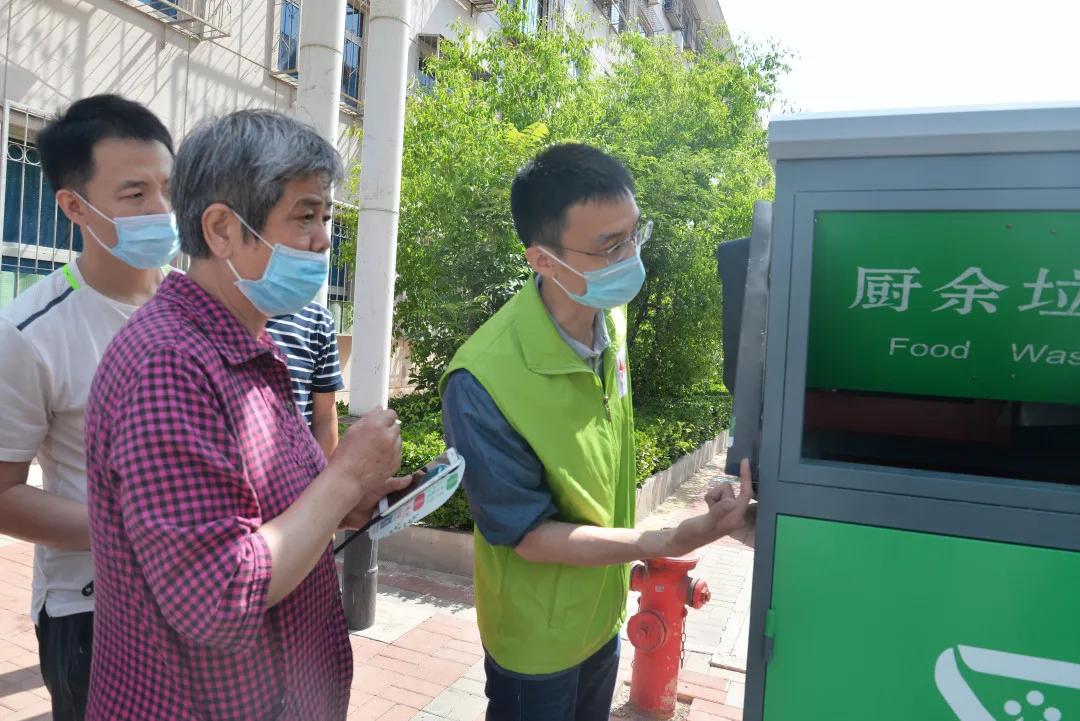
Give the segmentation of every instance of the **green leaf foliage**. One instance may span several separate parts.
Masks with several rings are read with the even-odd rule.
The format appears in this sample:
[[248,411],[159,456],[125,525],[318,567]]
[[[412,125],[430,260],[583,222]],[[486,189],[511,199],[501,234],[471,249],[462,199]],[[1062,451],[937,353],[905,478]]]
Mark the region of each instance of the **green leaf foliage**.
[[[501,31],[481,39],[460,28],[458,39],[442,43],[439,56],[428,60],[427,70],[438,80],[431,91],[413,87],[407,101],[397,264],[395,331],[409,341],[415,366],[414,379],[420,389],[431,392],[456,349],[526,281],[529,271],[509,213],[509,191],[515,172],[545,145],[569,141],[590,142],[618,156],[635,175],[642,216],[656,222],[653,238],[642,251],[649,278],[628,312],[631,363],[638,403],[716,392],[722,370],[721,295],[714,254],[719,242],[749,233],[753,201],[772,196],[772,179],[760,117],[774,103],[777,78],[785,69],[782,56],[773,49],[707,47],[695,54],[682,52],[667,38],[623,34],[612,48],[601,48],[568,23],[527,34],[522,13],[505,6],[500,11]],[[342,252],[342,262],[353,263],[355,245]],[[606,57],[605,72],[596,71],[596,57]],[[350,179],[358,184],[361,170],[354,167]]]

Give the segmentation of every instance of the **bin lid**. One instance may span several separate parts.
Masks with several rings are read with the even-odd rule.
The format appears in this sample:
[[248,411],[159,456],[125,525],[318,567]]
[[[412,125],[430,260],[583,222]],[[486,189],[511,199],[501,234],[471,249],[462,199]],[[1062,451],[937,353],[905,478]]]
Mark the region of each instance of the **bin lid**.
[[782,115],[773,118],[769,125],[769,154],[772,161],[782,160],[906,156],[1080,151],[1080,102],[1046,105],[1013,105]]

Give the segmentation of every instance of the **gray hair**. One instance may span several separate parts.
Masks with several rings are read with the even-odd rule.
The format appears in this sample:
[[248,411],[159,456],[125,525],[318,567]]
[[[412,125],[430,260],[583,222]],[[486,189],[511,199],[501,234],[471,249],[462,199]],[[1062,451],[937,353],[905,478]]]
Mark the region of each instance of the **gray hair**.
[[211,255],[202,231],[202,215],[211,204],[222,203],[229,206],[257,231],[262,230],[272,209],[281,199],[286,183],[319,174],[324,177],[328,185],[340,181],[343,175],[342,161],[336,149],[313,129],[281,113],[264,110],[243,110],[199,124],[185,139],[176,155],[171,182],[171,194],[183,252],[194,258],[205,258]]

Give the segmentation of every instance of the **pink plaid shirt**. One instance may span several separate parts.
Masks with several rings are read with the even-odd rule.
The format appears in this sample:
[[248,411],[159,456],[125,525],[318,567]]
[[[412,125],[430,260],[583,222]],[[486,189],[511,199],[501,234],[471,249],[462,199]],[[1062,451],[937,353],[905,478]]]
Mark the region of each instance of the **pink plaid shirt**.
[[287,368],[279,351],[266,335],[256,341],[229,311],[191,280],[175,272],[167,277],[155,297],[136,313],[108,347],[92,386],[86,415],[89,509],[95,573],[94,649],[87,719],[98,721],[277,719],[316,721],[346,718],[353,660],[330,546],[309,576],[275,608],[266,607],[272,560],[258,527],[286,510],[325,466],[323,454],[294,405]]

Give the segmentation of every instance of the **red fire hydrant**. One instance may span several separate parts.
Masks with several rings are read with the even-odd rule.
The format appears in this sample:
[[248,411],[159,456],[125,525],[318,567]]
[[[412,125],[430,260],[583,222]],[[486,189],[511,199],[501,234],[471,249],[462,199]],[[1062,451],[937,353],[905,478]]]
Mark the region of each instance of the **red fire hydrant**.
[[628,622],[628,636],[635,649],[631,687],[631,701],[640,710],[657,719],[668,719],[675,715],[678,675],[682,660],[684,624],[688,605],[699,610],[711,597],[706,581],[691,579],[688,574],[700,560],[695,555],[676,558],[659,558],[647,560],[646,564],[636,564],[631,570],[630,589],[640,593],[638,612]]

